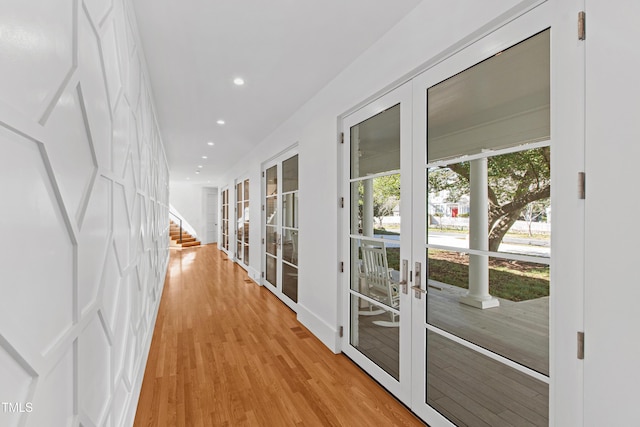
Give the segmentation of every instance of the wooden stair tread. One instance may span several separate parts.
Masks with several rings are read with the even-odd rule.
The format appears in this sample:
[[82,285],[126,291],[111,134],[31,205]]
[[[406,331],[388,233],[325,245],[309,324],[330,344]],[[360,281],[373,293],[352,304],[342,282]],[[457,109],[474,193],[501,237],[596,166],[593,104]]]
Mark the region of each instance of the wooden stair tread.
[[[169,236],[172,241],[172,245],[174,244],[183,247],[187,247],[200,246],[201,242],[197,240],[198,239],[180,228],[177,224],[170,220],[170,225]],[[182,232],[182,239],[180,238]]]

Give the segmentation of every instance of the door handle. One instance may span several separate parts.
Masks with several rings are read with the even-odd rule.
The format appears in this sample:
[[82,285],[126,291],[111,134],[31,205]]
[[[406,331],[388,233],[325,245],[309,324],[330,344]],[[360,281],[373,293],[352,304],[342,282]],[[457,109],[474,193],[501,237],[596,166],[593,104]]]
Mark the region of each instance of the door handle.
[[408,292],[408,260],[402,260],[401,279],[399,283],[403,294],[407,294]]
[[420,299],[422,294],[426,294],[428,292],[425,290],[416,285],[415,285],[411,287],[415,292],[414,294],[415,298]]
[[421,299],[423,293],[427,292],[421,288],[421,263],[416,261],[415,265],[415,269],[414,286],[411,287],[415,291],[414,296],[414,297],[418,299]]

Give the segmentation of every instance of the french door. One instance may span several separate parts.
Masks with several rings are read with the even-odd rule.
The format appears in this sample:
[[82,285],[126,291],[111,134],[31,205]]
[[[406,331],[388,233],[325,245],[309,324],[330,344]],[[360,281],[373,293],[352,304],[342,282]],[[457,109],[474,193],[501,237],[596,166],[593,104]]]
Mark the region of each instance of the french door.
[[576,197],[575,179],[584,153],[579,130],[584,117],[572,113],[564,100],[571,90],[579,90],[581,55],[575,41],[568,41],[575,22],[556,12],[560,6],[545,3],[511,20],[392,91],[343,119],[344,141],[343,193],[347,195],[343,220],[343,253],[347,255],[343,296],[343,318],[346,322],[342,350],[430,425],[579,425],[581,413],[581,366],[576,357],[575,336],[581,329],[582,283],[571,276],[583,261],[569,252],[577,248],[568,236],[579,237],[584,212]]
[[263,212],[263,284],[266,286],[295,311],[298,298],[298,270],[299,202],[298,155],[296,150],[289,150],[284,154],[268,162],[263,165],[263,189],[264,193]]
[[242,266],[246,268],[249,264],[249,189],[250,191],[249,179],[237,180],[235,187],[236,201],[235,214],[236,212],[236,223],[235,232],[236,236],[235,247],[235,256],[236,260]]
[[221,247],[228,255],[229,251],[230,231],[229,208],[230,204],[229,195],[229,188],[224,188],[221,193],[221,216],[222,220],[221,227]]

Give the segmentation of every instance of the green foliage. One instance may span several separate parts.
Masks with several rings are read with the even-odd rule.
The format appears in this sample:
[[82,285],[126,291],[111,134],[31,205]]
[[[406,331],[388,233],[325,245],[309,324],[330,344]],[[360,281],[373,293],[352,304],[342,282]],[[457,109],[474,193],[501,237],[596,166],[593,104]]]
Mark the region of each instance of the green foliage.
[[383,217],[392,215],[400,200],[400,176],[399,174],[377,177],[373,181],[373,209],[374,217],[378,218],[381,226]]
[[[524,212],[529,214],[529,221],[541,217],[549,205],[550,187],[550,147],[545,147],[538,148],[488,158],[489,228],[490,250],[496,250],[506,233],[516,220],[522,216]],[[469,194],[470,162],[461,162],[441,168],[435,168],[429,171],[428,178],[429,194],[446,194],[445,202],[458,202],[462,196]]]

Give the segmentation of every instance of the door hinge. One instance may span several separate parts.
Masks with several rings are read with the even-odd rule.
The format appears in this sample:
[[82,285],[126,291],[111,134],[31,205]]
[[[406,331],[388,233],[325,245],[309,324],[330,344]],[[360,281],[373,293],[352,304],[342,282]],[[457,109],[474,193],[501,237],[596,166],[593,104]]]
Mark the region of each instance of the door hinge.
[[262,244],[265,244],[265,240],[266,239],[262,238]]
[[341,132],[340,137],[340,143],[343,144],[344,144],[344,132]]
[[578,39],[582,41],[586,39],[586,15],[584,11],[582,11],[578,13]]
[[343,208],[344,208],[344,197],[341,197],[340,202],[340,207]]
[[339,329],[339,337],[343,337],[344,333],[344,329],[343,326],[340,326]]
[[265,277],[265,273],[263,271],[261,274],[262,279],[263,278]]
[[263,170],[262,175],[263,179],[265,177],[265,173]]
[[577,358],[580,360],[584,360],[584,332],[577,332]]
[[344,262],[340,262],[340,272],[344,272]]
[[578,187],[579,185],[578,193],[579,199],[586,199],[586,176],[585,172],[579,172],[578,175]]
[[265,205],[263,203],[262,207],[262,211],[266,210],[265,209]]

